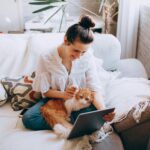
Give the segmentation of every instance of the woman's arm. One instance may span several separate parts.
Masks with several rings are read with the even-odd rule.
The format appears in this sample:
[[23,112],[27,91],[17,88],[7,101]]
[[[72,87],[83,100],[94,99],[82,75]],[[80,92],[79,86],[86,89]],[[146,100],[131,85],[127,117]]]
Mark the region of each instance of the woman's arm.
[[94,93],[94,98],[93,105],[98,109],[103,109],[105,108],[104,101],[104,90],[102,84],[98,75],[99,74],[98,70],[99,71],[96,64],[95,59],[96,58],[92,55],[93,56],[89,57],[88,66],[88,68],[86,72],[85,71],[86,79],[86,84],[87,88],[91,89]]
[[42,94],[46,97],[53,98],[57,98],[64,99],[64,92],[56,90],[49,89],[51,90],[49,90],[45,93]]
[[[99,110],[104,109],[106,108],[103,100],[103,96],[98,92],[94,92],[95,96],[94,97],[93,105]],[[116,113],[112,112],[108,114],[103,117],[104,120],[107,121],[112,121],[115,115],[115,114]]]
[[66,100],[72,98],[74,96],[76,89],[75,87],[68,87],[67,86],[66,91],[62,92],[64,91],[61,91],[50,89],[45,93],[42,94],[46,97],[53,98],[58,98]]
[[103,96],[99,93],[98,92],[94,92],[94,97],[93,104],[96,108],[96,109],[100,110],[105,108],[105,106],[103,100]]

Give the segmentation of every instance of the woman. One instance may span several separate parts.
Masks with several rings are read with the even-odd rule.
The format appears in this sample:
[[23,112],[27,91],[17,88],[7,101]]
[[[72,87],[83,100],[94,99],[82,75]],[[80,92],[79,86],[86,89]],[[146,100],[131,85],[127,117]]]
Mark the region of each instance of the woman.
[[[83,16],[80,22],[69,27],[64,37],[64,41],[61,45],[57,47],[52,49],[49,54],[46,54],[40,57],[39,63],[38,63],[36,72],[36,76],[35,80],[33,84],[33,89],[42,93],[44,98],[41,100],[27,111],[26,112],[23,117],[23,123],[25,127],[33,130],[52,129],[46,122],[42,116],[40,112],[40,107],[46,103],[50,98],[59,98],[67,100],[73,97],[75,93],[77,87],[86,87],[91,89],[95,94],[95,98],[92,105],[88,109],[83,109],[77,112],[73,112],[71,116],[72,122],[74,122],[79,113],[90,111],[97,109],[101,109],[105,107],[102,102],[103,99],[102,94],[102,90],[97,76],[96,67],[94,61],[94,57],[90,51],[90,46],[94,39],[93,34],[91,28],[95,26],[94,22],[92,20],[89,16]],[[108,118],[106,115],[106,119]]]

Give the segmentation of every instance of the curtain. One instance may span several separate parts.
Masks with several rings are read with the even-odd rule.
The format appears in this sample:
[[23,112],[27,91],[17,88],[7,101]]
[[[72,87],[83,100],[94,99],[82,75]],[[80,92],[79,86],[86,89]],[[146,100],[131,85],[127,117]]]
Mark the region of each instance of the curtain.
[[134,58],[136,55],[137,40],[138,30],[139,14],[139,10],[140,0],[120,0],[119,5],[119,12],[117,28],[117,37],[121,43],[122,51],[121,57],[124,58]]

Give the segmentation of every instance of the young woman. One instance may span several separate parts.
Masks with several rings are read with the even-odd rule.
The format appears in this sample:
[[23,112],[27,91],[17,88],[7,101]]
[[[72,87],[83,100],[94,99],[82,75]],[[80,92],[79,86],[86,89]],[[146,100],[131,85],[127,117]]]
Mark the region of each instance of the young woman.
[[83,16],[80,21],[80,22],[69,27],[64,37],[63,43],[57,47],[52,49],[48,54],[43,55],[39,60],[37,67],[35,80],[33,84],[33,90],[42,92],[44,98],[40,100],[37,104],[32,107],[24,114],[23,119],[23,123],[25,127],[33,130],[52,129],[46,122],[42,116],[40,112],[41,106],[45,104],[51,98],[59,98],[67,100],[73,97],[77,87],[86,87],[90,89],[95,93],[95,97],[93,103],[89,108],[83,109],[77,112],[73,112],[71,116],[72,122],[74,122],[79,113],[90,111],[97,109],[101,109],[104,108],[103,102],[102,90],[97,74],[93,56],[90,50],[90,46],[94,39],[93,34],[91,28],[95,26],[95,24],[92,19],[88,16]]

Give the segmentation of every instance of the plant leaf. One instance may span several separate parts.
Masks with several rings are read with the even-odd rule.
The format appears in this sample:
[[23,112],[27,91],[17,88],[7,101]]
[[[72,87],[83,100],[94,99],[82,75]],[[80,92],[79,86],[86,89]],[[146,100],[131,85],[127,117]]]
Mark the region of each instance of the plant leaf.
[[35,1],[37,1],[46,2],[50,0],[32,0]]
[[44,7],[33,12],[31,13],[36,13],[44,11],[54,7],[56,6],[46,6],[48,7]]
[[34,5],[46,5],[56,2],[60,2],[60,0],[34,0],[37,2],[29,2],[29,4]]
[[50,16],[48,18],[44,23],[45,24],[55,15],[58,11],[64,7],[63,5],[60,7]]
[[31,2],[28,4],[35,5],[46,5],[51,3],[49,2]]
[[65,0],[47,0],[50,1],[57,2],[61,2]]
[[32,0],[35,2],[51,2],[49,3],[56,2],[60,2],[64,0]]

